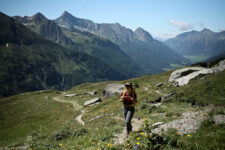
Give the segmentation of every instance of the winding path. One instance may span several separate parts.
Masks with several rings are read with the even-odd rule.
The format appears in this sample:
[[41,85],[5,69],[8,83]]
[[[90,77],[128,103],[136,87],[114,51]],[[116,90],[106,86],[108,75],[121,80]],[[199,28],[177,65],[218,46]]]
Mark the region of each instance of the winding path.
[[55,97],[52,99],[58,102],[67,103],[73,104],[73,106],[75,110],[79,110],[83,107],[75,102],[71,101],[63,100],[58,97]]
[[[68,103],[72,104],[75,110],[77,111],[83,108],[83,107],[75,102],[71,101],[63,100],[58,97],[54,97],[53,100],[58,101],[56,102]],[[83,110],[81,110],[81,114],[74,119],[78,121],[78,123],[80,123],[81,125],[85,125],[83,120],[82,119],[83,115],[85,111]]]
[[85,124],[83,120],[82,119],[83,115],[85,111],[83,110],[81,110],[81,114],[74,119],[77,120],[80,124],[84,126]]
[[[121,144],[125,142],[126,140],[126,128],[124,128],[122,132],[114,136],[116,136],[119,138],[113,139],[113,142],[111,143],[116,144]],[[142,120],[141,119],[133,118],[132,121],[133,131],[140,130],[142,125]]]

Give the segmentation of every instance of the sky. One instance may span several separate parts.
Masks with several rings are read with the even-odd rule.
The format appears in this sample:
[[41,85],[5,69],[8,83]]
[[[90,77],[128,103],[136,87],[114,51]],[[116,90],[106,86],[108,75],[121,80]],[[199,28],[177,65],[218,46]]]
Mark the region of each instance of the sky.
[[175,36],[181,33],[193,30],[201,31],[204,27],[216,32],[225,31],[225,0],[41,0],[0,0],[0,11],[10,16],[20,15],[21,16],[31,16],[39,12],[40,12],[48,18],[51,19],[55,19],[61,15],[65,10],[79,18],[89,19],[97,23],[119,23],[124,26],[133,30],[139,27],[141,27],[150,33],[153,37],[161,39],[167,39]]

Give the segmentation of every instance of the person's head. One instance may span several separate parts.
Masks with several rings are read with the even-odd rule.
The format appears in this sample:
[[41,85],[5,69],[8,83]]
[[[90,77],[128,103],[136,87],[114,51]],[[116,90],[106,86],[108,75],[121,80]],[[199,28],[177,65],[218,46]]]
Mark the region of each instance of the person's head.
[[125,87],[128,92],[131,92],[132,90],[132,83],[131,82],[127,82],[126,84],[125,82]]

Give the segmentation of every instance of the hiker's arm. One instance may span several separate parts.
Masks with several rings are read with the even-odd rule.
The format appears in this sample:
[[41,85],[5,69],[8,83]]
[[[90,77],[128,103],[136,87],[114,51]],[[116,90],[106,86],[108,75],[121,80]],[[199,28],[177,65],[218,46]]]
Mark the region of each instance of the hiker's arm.
[[123,102],[124,98],[124,94],[122,93],[121,92],[120,102]]
[[121,96],[120,98],[120,102],[123,102],[124,98],[124,96]]

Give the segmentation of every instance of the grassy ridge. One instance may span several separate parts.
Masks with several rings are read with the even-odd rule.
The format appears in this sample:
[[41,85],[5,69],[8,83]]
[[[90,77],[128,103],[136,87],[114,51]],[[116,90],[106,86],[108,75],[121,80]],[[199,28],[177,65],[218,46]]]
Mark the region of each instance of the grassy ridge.
[[[24,142],[28,143],[32,147],[36,149],[44,149],[48,148],[57,149],[95,149],[103,147],[110,149],[119,149],[130,148],[126,144],[118,145],[110,145],[114,136],[122,131],[124,124],[122,110],[122,106],[119,100],[119,95],[106,99],[102,96],[102,92],[108,83],[119,83],[123,84],[127,81],[115,81],[92,83],[87,83],[79,85],[63,93],[55,91],[33,92],[2,99],[0,99],[1,107],[1,111],[0,116],[1,120],[4,124],[1,123],[0,130],[1,146],[6,145],[19,145]],[[136,90],[138,97],[138,104],[136,108],[135,117],[139,117],[144,120],[142,130],[147,133],[145,126],[161,121],[166,122],[180,118],[183,112],[194,111],[198,111],[202,109],[204,105],[215,104],[215,109],[209,115],[209,120],[203,123],[202,127],[194,134],[189,137],[176,135],[176,131],[172,130],[163,136],[166,140],[164,144],[161,143],[162,147],[167,148],[190,149],[224,149],[225,145],[222,143],[225,133],[224,126],[215,125],[210,118],[215,114],[225,114],[224,110],[225,104],[224,98],[225,84],[225,71],[220,73],[201,76],[193,80],[187,85],[183,87],[174,87],[168,80],[171,71],[158,75],[145,76],[128,80],[140,86]],[[71,105],[66,103],[60,103],[53,100],[54,96],[63,100],[75,102],[81,106],[85,101],[95,97],[102,97],[102,103],[89,107],[82,108],[85,112],[82,119],[85,123],[83,127],[74,119],[82,112],[74,110]],[[154,107],[145,103],[154,100],[162,96],[159,92],[165,94],[176,93],[159,107]],[[140,142],[142,146],[148,146],[148,141],[155,142],[153,137],[147,140],[138,132],[131,136],[130,144]],[[26,139],[27,135],[32,135],[33,130],[39,133],[35,139],[29,140]],[[84,92],[98,90],[97,96],[84,95]],[[82,95],[68,98],[63,95],[71,93],[81,94]],[[165,84],[161,87],[154,87],[159,81]],[[101,116],[100,118],[89,121],[97,116]],[[40,131],[40,127],[47,130],[44,132]],[[21,138],[20,143],[13,143],[19,140],[17,138]],[[60,137],[60,140],[56,140],[56,137]],[[142,137],[138,141],[136,137]],[[170,143],[176,141],[175,145]],[[20,132],[24,132],[22,135]]]

